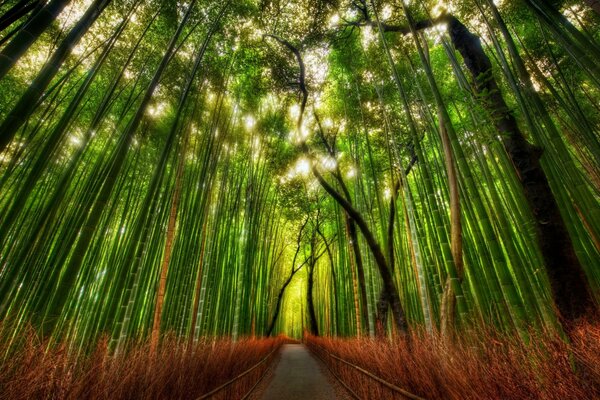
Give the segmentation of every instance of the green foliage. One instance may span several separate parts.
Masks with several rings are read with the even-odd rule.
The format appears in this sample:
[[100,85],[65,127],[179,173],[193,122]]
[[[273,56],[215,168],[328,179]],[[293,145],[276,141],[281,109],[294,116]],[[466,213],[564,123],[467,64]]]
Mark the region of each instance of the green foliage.
[[[166,252],[171,251],[160,328],[182,337],[265,334],[281,287],[296,257],[296,266],[320,252],[314,267],[314,300],[320,333],[342,335],[366,334],[382,287],[376,261],[364,234],[353,247],[344,209],[326,193],[311,172],[311,161],[324,177],[361,214],[389,262],[391,241],[393,274],[410,326],[439,326],[444,283],[453,271],[448,170],[437,114],[442,104],[452,128],[450,149],[455,159],[460,194],[464,265],[464,307],[458,321],[459,329],[483,320],[507,331],[557,326],[532,214],[490,108],[492,94],[501,94],[527,140],[543,148],[542,164],[594,296],[600,298],[599,198],[600,190],[600,127],[598,69],[592,64],[599,47],[599,17],[578,2],[560,2],[563,18],[546,19],[523,2],[503,1],[497,16],[487,0],[449,1],[446,8],[480,37],[493,68],[481,79],[497,81],[499,91],[474,93],[473,80],[445,30],[436,24],[415,36],[392,31],[379,35],[372,3],[366,1],[370,22],[355,6],[361,2],[322,0],[280,2],[250,0],[225,2],[113,1],[72,49],[39,99],[32,99],[32,110],[0,156],[0,317],[15,320],[15,335],[31,321],[45,334],[84,346],[105,331],[111,333],[114,346],[148,335],[152,325],[158,282]],[[0,83],[0,118],[4,121],[85,9],[84,1],[73,1],[28,49]],[[290,284],[275,331],[299,335],[308,322],[306,295],[307,272],[300,271]],[[299,110],[299,65],[291,50],[266,35],[277,35],[296,47],[305,62],[308,100],[300,133],[296,129]],[[402,3],[376,2],[377,14],[387,26],[408,26]],[[411,2],[409,10],[417,23],[439,12],[434,2]],[[28,13],[0,32],[0,52],[30,17]],[[364,283],[357,268],[357,248],[364,266]],[[311,221],[297,244],[298,229],[307,218]],[[17,2],[1,2],[0,15]],[[132,12],[121,34],[117,26]],[[531,89],[517,64],[522,61]],[[173,217],[176,223],[172,232],[166,227]],[[388,233],[392,207],[392,236]]]

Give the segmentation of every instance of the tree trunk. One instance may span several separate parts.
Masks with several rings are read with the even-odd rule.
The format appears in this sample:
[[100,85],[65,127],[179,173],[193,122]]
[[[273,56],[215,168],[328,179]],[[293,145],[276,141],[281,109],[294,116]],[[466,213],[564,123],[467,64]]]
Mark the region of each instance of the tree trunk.
[[330,246],[324,235],[318,227],[317,232],[323,240],[330,263],[330,267],[332,276],[333,296],[334,304],[334,335],[337,335],[337,328],[339,320],[338,309],[338,297],[337,280],[333,255]]
[[[353,220],[354,220],[361,231],[374,257],[383,282],[384,288],[388,294],[395,324],[399,332],[403,334],[407,334],[407,325],[403,308],[400,300],[399,293],[393,280],[393,276],[389,268],[382,250],[366,222],[357,210],[324,179],[313,163],[312,168],[313,175],[315,176],[321,185],[332,197],[336,202],[341,205]],[[308,149],[304,145],[304,151],[308,153]]]
[[267,336],[271,336],[275,326],[279,313],[285,290],[292,280],[296,272],[297,272],[301,269],[303,264],[296,268],[295,267],[297,258],[301,249],[301,245],[304,231],[309,221],[309,217],[307,217],[301,226],[297,236],[296,246],[296,250],[292,261],[291,272],[289,277],[287,278],[279,292],[274,313],[268,328],[267,331]]
[[4,77],[27,50],[51,24],[62,10],[69,2],[69,0],[53,0],[33,16],[29,23],[22,28],[16,36],[0,53],[0,80]]
[[362,318],[361,325],[365,327],[365,331],[368,333],[370,329],[369,326],[369,322],[367,297],[365,273],[360,246],[358,239],[356,224],[346,213],[345,215],[346,225],[351,242],[351,245],[356,267],[359,286],[360,298],[360,314]]
[[[0,127],[0,153],[3,151],[13,138],[16,133],[34,110],[38,101],[66,59],[71,53],[72,48],[76,45],[108,4],[111,0],[95,0],[83,16],[72,29],[56,50],[26,91],[21,97],[17,103],[7,116]],[[0,80],[3,76],[3,63],[6,70],[9,64],[5,63],[4,59],[13,60],[3,52],[0,56]],[[17,39],[16,37],[9,46]]]
[[273,331],[280,311],[281,305],[282,299],[283,301],[283,296],[287,287],[291,282],[294,275],[300,269],[295,269],[286,280],[283,285],[279,292],[273,316],[267,330],[267,336],[271,336]]
[[202,283],[203,265],[205,253],[206,241],[206,228],[208,224],[207,216],[209,207],[207,203],[205,206],[205,214],[203,223],[202,228],[202,232],[201,236],[202,244],[200,252],[200,258],[198,264],[198,270],[196,278],[195,289],[195,293],[192,312],[190,330],[188,340],[188,345],[191,349],[194,339],[200,300]]
[[22,0],[12,7],[5,13],[0,18],[0,32],[7,28],[21,18],[37,8],[40,4],[41,0]]
[[441,319],[441,331],[443,336],[449,338],[453,335],[453,331],[456,324],[456,290],[455,286],[460,286],[463,278],[463,267],[462,234],[461,216],[458,181],[457,171],[451,144],[441,112],[438,112],[440,135],[442,142],[448,180],[450,198],[451,246],[451,251],[456,273],[456,277],[449,273],[447,277],[442,298]]
[[[74,246],[73,255],[64,269],[63,279],[60,278],[52,299],[46,307],[46,314],[51,320],[60,314],[67,299],[68,293],[77,277],[86,252],[98,227],[102,214],[117,180],[118,175],[125,162],[127,151],[135,133],[140,124],[160,79],[170,60],[177,41],[188,19],[196,0],[192,0],[184,18],[174,34],[160,63],[155,72],[151,81],[145,90],[143,98],[140,103],[135,114],[122,134],[111,158],[110,168],[104,179],[104,183],[96,197],[79,236]],[[127,250],[125,257],[129,260],[134,260],[135,247]],[[138,218],[144,220],[149,208],[145,208]],[[123,278],[117,282],[121,285],[125,283]],[[143,226],[140,222],[137,226]],[[52,284],[50,281],[47,285]],[[117,301],[116,297],[113,302]],[[113,308],[114,304],[109,307]]]
[[314,246],[312,250],[313,254],[311,256],[312,260],[310,262],[308,272],[307,295],[307,303],[309,314],[309,329],[311,334],[315,336],[319,336],[318,322],[317,319],[314,304],[313,292],[314,282],[314,271],[316,263],[314,252],[315,251]]
[[362,334],[361,313],[360,308],[359,291],[359,287],[358,280],[356,276],[356,269],[352,258],[350,255],[350,268],[352,279],[353,296],[354,304],[354,314],[356,326],[356,334],[359,338]]
[[127,26],[130,17],[137,7],[137,4],[124,19],[112,36],[107,40],[106,45],[101,54],[97,59],[92,67],[88,72],[85,79],[80,86],[59,120],[49,133],[45,136],[43,147],[38,158],[34,162],[30,172],[24,179],[22,184],[15,193],[12,200],[6,207],[8,211],[6,217],[0,225],[0,243],[3,243],[6,235],[10,228],[25,206],[27,198],[36,187],[38,181],[45,171],[47,166],[54,158],[55,153],[63,142],[65,134],[70,126],[76,118],[78,114],[77,110],[95,79],[98,73],[113,49],[115,44]]
[[468,69],[474,79],[474,90],[481,98],[483,106],[489,111],[500,134],[504,147],[512,162],[523,188],[525,196],[534,217],[538,242],[544,259],[550,283],[553,298],[559,317],[568,330],[571,325],[583,317],[595,307],[586,280],[585,274],[576,256],[572,242],[545,174],[540,164],[542,149],[534,146],[527,142],[519,128],[515,119],[503,98],[493,75],[491,62],[484,52],[479,38],[473,34],[459,21],[453,17],[448,17],[450,36],[455,47],[461,54]]
[[591,8],[599,15],[600,15],[600,0],[585,0],[585,3]]
[[[182,177],[185,164],[187,145],[190,130],[183,126],[184,135],[178,162],[176,175],[175,190],[173,197],[167,231],[167,238],[165,246],[164,256],[160,271],[160,277],[157,295],[150,347],[151,356],[155,354],[158,344],[160,332],[161,318],[166,286],[169,265],[172,252],[172,247],[179,203],[181,193]],[[185,103],[191,92],[194,81],[199,69],[209,43],[214,32],[214,25],[210,29],[205,38],[201,47],[196,56],[193,67],[180,101],[175,120],[172,125],[172,130],[171,134],[175,134],[179,127],[179,122],[182,116]]]
[[390,302],[389,297],[387,291],[385,287],[381,289],[379,297],[377,304],[376,329],[376,336],[379,338],[385,338],[386,332],[388,313],[390,306]]
[[176,225],[182,186],[182,178],[185,161],[187,142],[187,134],[184,139],[181,153],[179,157],[176,175],[175,190],[172,201],[167,230],[167,236],[165,244],[164,254],[162,264],[160,270],[159,285],[157,293],[150,345],[150,354],[155,355],[158,347],[162,312],[164,301],[169,266],[171,257]]

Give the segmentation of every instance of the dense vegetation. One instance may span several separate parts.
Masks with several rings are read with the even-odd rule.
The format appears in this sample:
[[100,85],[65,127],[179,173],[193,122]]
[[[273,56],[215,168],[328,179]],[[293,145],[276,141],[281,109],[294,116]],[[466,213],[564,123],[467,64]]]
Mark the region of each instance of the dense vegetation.
[[149,339],[149,354],[156,354],[161,336],[169,331],[179,342],[192,344],[206,337],[290,335],[409,337],[415,332],[440,333],[446,340],[485,328],[527,342],[541,335],[570,341],[584,319],[593,323],[600,299],[600,11],[598,1],[490,0],[444,1],[330,0],[173,2],[130,0],[1,0],[0,5],[0,314],[5,353],[22,345],[23,333],[33,328],[48,343],[63,343],[71,352],[89,354],[103,334],[110,337],[109,349],[118,353],[130,342]]

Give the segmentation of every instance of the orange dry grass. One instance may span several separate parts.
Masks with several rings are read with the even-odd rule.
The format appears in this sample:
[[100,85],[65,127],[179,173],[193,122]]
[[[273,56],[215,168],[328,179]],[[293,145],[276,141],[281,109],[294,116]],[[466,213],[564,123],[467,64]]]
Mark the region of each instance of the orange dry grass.
[[[106,340],[101,340],[92,355],[75,357],[68,354],[64,345],[55,347],[46,352],[47,344],[38,342],[31,333],[17,351],[12,351],[11,356],[0,363],[0,399],[195,399],[235,377],[255,365],[280,345],[284,339],[245,339],[234,343],[228,339],[207,340],[199,343],[192,349],[187,349],[185,344],[170,338],[165,340],[154,358],[150,356],[148,344],[144,343],[132,347],[128,352],[114,356],[109,353]],[[238,399],[244,396],[268,368],[271,358],[212,399]]]
[[[530,345],[524,346],[518,339],[487,333],[475,341],[462,339],[452,343],[431,335],[415,334],[408,340],[381,341],[366,339],[335,339],[306,337],[307,343],[349,387],[363,399],[404,399],[362,373],[327,355],[323,349],[366,370],[387,381],[416,395],[429,399],[578,399],[600,399],[600,325],[585,324],[573,332],[573,344],[567,345],[557,337],[550,338],[532,334]],[[573,369],[573,365],[577,365],[577,373]]]

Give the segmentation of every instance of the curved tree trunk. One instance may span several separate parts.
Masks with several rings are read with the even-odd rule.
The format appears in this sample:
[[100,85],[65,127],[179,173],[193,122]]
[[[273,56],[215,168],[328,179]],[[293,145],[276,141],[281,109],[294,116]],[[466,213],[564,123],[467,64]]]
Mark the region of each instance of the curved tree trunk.
[[[363,260],[357,233],[356,222],[351,218],[347,212],[344,212],[346,231],[349,237],[350,247],[354,257],[354,265],[350,266],[356,268],[358,280],[358,290],[360,298],[360,303],[355,302],[355,306],[357,314],[357,327],[358,335],[360,336],[363,323],[367,332],[371,330],[370,326],[369,315],[366,281]],[[325,136],[318,114],[314,113],[315,119],[318,125],[318,134],[329,155],[333,158],[337,158],[337,151],[335,138],[332,145],[329,143]],[[336,168],[333,172],[334,177],[338,183],[344,196],[348,203],[353,204],[352,197],[350,192],[343,178],[339,165],[336,164]]]
[[273,316],[270,323],[268,327],[266,336],[271,336],[273,332],[280,311],[281,305],[285,291],[287,287],[291,282],[295,274],[300,268],[292,271],[289,277],[287,278],[279,292]]
[[522,186],[527,201],[534,217],[538,242],[545,262],[554,301],[559,317],[567,328],[595,307],[583,269],[576,256],[572,242],[545,174],[540,164],[542,149],[534,146],[527,142],[508,106],[505,102],[492,72],[491,62],[483,50],[479,37],[473,34],[459,21],[451,15],[448,19],[450,36],[455,47],[461,54],[468,69],[474,80],[474,90],[480,97],[483,106],[489,111],[500,134],[504,147],[512,162]]
[[[314,162],[311,162],[311,171],[325,190],[347,213],[356,223],[366,240],[368,246],[374,257],[383,282],[384,288],[387,292],[389,297],[395,324],[398,330],[401,334],[407,334],[407,325],[404,310],[402,306],[398,291],[394,282],[392,274],[388,266],[386,259],[380,246],[365,220],[349,201],[327,182],[327,181],[319,172]],[[279,37],[272,35],[266,35],[275,39],[291,51],[294,55],[300,67],[299,82],[299,87],[302,93],[302,99],[299,117],[297,123],[297,130],[300,131],[303,118],[303,114],[308,97],[308,93],[305,82],[305,66],[300,53],[298,49],[289,42]],[[310,156],[308,147],[306,142],[302,142],[299,147],[304,153]]]
[[[387,291],[396,327],[401,334],[407,334],[407,325],[404,312],[399,295],[399,293],[393,280],[393,276],[389,268],[382,250],[370,229],[358,211],[326,181],[313,163],[312,168],[313,174],[317,179],[321,185],[332,197],[336,202],[341,205],[357,224],[361,231],[373,255],[382,279],[385,291]],[[306,145],[304,149],[307,153]]]
[[304,229],[308,223],[309,219],[308,216],[301,226],[298,233],[296,244],[296,250],[292,261],[291,272],[288,278],[287,278],[279,292],[273,316],[269,325],[267,329],[267,336],[271,336],[275,326],[280,310],[281,305],[285,291],[287,287],[291,282],[294,276],[302,267],[306,261],[297,268],[295,268],[296,261],[300,252]]

